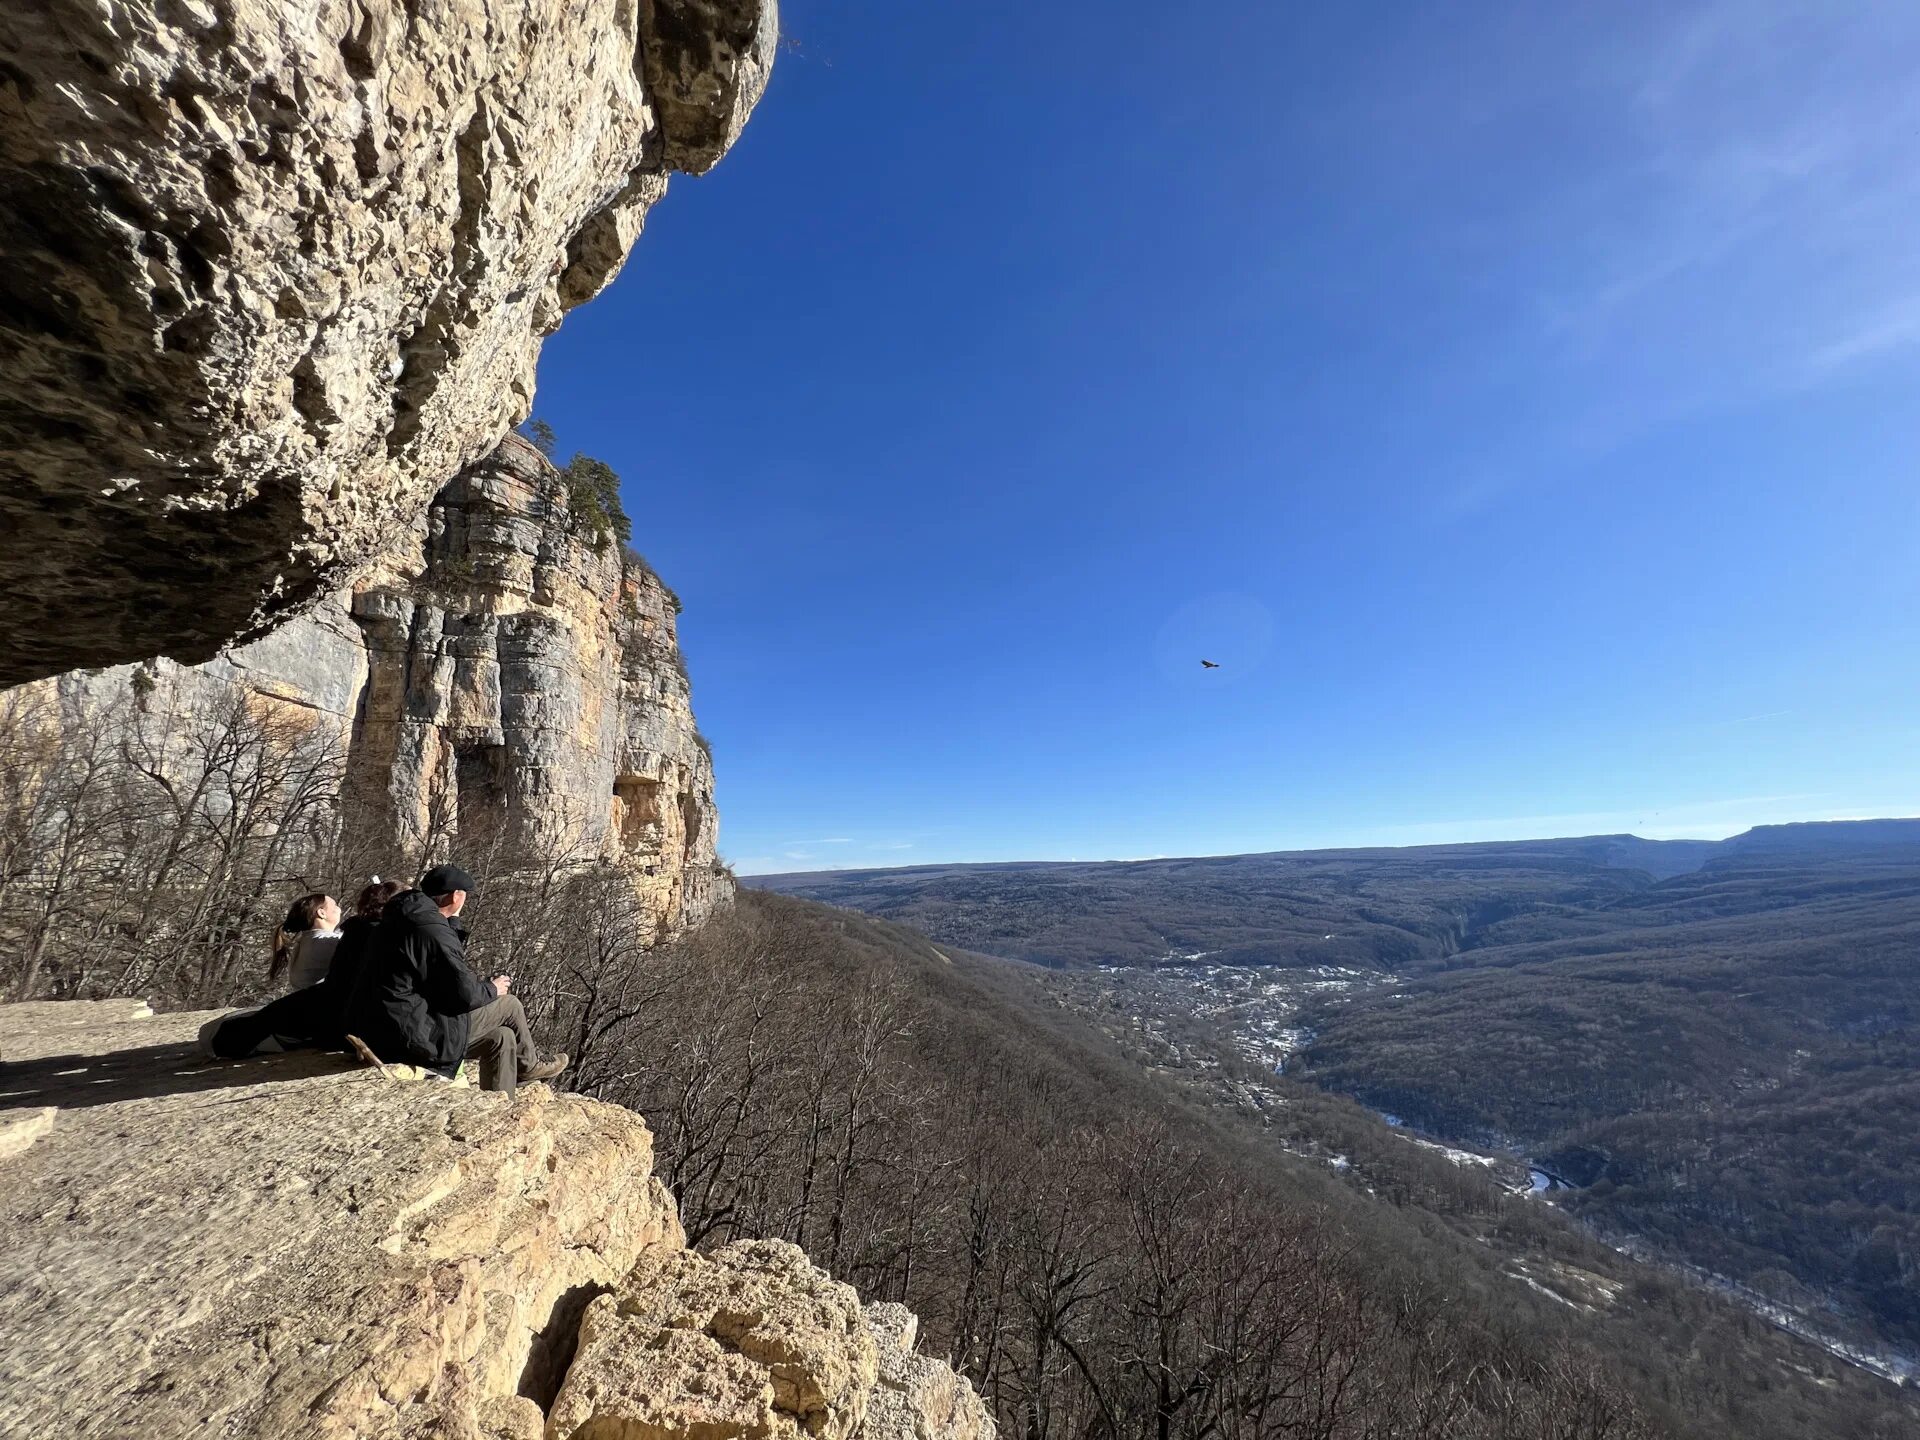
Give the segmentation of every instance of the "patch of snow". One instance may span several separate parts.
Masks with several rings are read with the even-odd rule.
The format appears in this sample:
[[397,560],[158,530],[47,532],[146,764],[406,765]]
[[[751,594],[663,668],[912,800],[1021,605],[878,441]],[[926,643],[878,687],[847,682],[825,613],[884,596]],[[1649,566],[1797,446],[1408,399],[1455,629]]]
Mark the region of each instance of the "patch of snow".
[[1409,1135],[1404,1137],[1417,1146],[1433,1151],[1457,1166],[1471,1166],[1493,1167],[1499,1163],[1498,1158],[1469,1152],[1415,1136]]
[[1520,1281],[1539,1293],[1577,1310],[1590,1311],[1592,1307],[1583,1305],[1540,1283],[1530,1276],[1516,1268],[1505,1272],[1509,1277]]

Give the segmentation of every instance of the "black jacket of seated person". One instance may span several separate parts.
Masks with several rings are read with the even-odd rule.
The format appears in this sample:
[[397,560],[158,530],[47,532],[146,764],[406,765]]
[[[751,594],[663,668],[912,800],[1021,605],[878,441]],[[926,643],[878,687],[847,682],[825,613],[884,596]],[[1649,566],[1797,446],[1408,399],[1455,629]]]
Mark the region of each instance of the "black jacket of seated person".
[[379,919],[356,915],[346,919],[341,926],[341,937],[335,947],[324,979],[325,1017],[328,1034],[320,1037],[324,1043],[338,1043],[344,1034],[347,1011],[357,983],[378,932]]
[[465,959],[464,935],[424,892],[410,889],[387,904],[362,965],[347,1009],[346,1030],[362,1039],[383,1062],[416,1064],[451,1078],[468,1050],[470,1012],[497,998],[491,985],[477,977]]

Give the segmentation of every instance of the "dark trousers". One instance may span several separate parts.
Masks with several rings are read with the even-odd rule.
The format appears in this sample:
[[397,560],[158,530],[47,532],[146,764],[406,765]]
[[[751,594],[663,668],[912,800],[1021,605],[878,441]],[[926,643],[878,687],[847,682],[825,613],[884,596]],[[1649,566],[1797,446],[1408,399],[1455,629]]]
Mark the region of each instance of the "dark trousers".
[[304,1045],[340,1047],[343,1043],[341,1012],[343,1008],[338,988],[322,983],[287,994],[254,1011],[235,1014],[222,1021],[211,1040],[211,1049],[219,1058],[239,1058],[252,1055],[261,1044],[272,1037],[288,1048]]
[[539,1057],[521,1001],[509,994],[469,1013],[470,1035],[467,1057],[480,1065],[481,1089],[512,1094],[516,1089],[520,1071],[538,1063]]

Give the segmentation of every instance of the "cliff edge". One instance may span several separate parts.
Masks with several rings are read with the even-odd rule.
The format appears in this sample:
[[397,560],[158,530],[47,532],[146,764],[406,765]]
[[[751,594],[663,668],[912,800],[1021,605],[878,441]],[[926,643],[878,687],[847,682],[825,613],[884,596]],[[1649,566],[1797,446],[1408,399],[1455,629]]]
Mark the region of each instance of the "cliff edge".
[[913,1353],[913,1318],[896,1305],[868,1305],[782,1242],[737,1243],[708,1255],[687,1251],[672,1199],[653,1176],[650,1132],[631,1111],[529,1085],[512,1099],[439,1083],[399,1083],[319,1054],[225,1063],[201,1060],[192,1041],[206,1014],[153,1015],[137,1000],[0,1006],[0,1305],[0,1429],[18,1435],[416,1437],[582,1440],[612,1436],[866,1440],[992,1440],[992,1425],[971,1389],[944,1365]]

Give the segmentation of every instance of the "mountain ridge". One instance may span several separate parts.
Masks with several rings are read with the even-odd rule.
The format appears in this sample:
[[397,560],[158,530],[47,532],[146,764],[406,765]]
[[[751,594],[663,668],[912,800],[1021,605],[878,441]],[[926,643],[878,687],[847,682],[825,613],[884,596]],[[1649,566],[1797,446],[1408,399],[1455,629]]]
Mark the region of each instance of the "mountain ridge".
[[1118,859],[930,862],[916,865],[837,868],[756,873],[739,877],[745,886],[794,893],[803,881],[850,876],[904,876],[954,871],[1035,870],[1075,867],[1133,867],[1187,865],[1234,861],[1378,858],[1419,854],[1497,853],[1536,847],[1584,847],[1625,844],[1657,854],[1671,846],[1673,855],[1695,850],[1710,852],[1703,864],[1720,855],[1761,847],[1795,848],[1794,842],[1826,839],[1845,844],[1920,846],[1920,817],[1889,817],[1868,819],[1792,822],[1755,826],[1719,840],[1688,838],[1647,838],[1628,832],[1506,840],[1447,842],[1401,846],[1327,847],[1288,850],[1244,851]]

